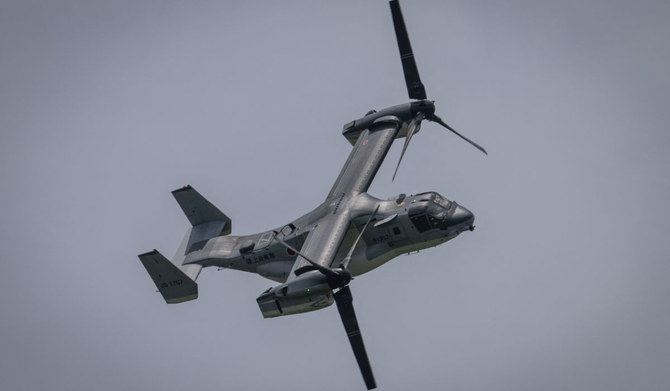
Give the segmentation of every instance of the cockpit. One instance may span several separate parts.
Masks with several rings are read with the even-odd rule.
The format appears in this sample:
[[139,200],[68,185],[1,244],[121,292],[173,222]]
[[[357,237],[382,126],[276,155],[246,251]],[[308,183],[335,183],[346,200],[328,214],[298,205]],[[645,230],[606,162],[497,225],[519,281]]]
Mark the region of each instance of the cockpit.
[[406,201],[409,202],[408,209],[408,216],[418,232],[424,232],[431,229],[447,230],[466,223],[470,229],[474,218],[471,212],[466,209],[434,192],[426,192],[414,196]]
[[433,228],[440,228],[441,223],[446,216],[448,209],[450,205],[450,201],[446,199],[434,192],[428,192],[415,195],[411,200],[408,200],[410,203],[408,210],[408,216],[413,224],[419,232],[423,232]]

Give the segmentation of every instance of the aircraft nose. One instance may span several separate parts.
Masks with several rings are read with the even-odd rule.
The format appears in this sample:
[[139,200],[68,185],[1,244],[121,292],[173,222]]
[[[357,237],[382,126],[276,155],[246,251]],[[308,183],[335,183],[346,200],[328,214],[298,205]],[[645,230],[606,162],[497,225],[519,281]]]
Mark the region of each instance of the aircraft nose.
[[472,212],[465,208],[457,204],[452,213],[447,217],[446,222],[448,227],[452,227],[464,224],[471,226],[474,221],[474,216]]

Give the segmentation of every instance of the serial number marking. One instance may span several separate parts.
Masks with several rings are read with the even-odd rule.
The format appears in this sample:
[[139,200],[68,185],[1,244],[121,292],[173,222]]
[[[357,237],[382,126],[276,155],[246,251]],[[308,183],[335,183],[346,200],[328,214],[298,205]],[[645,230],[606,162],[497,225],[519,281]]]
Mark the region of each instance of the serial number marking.
[[250,264],[255,264],[266,261],[271,260],[275,258],[275,253],[273,252],[268,252],[270,253],[262,254],[257,255],[259,256],[255,256],[252,258],[243,258],[247,264],[252,265]]
[[160,285],[162,289],[163,288],[171,287],[175,286],[179,286],[183,284],[183,279],[176,279],[178,280],[173,280],[168,282],[164,282]]

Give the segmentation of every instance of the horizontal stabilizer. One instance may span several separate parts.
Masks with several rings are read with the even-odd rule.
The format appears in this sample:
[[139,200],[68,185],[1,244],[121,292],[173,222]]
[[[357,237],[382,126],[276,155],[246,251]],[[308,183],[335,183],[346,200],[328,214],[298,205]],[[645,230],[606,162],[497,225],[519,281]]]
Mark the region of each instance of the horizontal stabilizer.
[[169,304],[180,303],[198,298],[198,287],[196,282],[190,278],[181,270],[156,250],[138,256],[147,271],[165,300]]
[[171,192],[173,195],[193,227],[213,222],[224,223],[221,234],[226,235],[231,232],[231,219],[222,212],[196,191],[196,190],[189,185]]

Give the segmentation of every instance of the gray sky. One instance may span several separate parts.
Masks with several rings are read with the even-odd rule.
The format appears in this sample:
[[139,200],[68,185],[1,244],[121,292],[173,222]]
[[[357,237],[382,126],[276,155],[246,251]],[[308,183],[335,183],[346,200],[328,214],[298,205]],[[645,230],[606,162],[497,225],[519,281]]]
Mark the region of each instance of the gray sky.
[[[198,301],[168,307],[157,292],[135,255],[156,248],[171,257],[189,225],[169,191],[190,183],[233,219],[233,234],[247,234],[284,224],[322,202],[351,148],[341,134],[341,126],[370,110],[405,102],[407,98],[387,1],[338,2],[4,1],[0,4],[0,234],[3,270],[0,300],[0,387],[4,390],[158,390],[365,389],[335,308],[284,318],[263,320],[254,298],[274,282],[242,272],[203,270]],[[489,150],[488,157],[429,122],[411,144],[395,183],[390,181],[401,147],[395,144],[369,192],[379,198],[434,189],[474,211],[478,229],[440,247],[398,258],[352,283],[356,309],[377,381],[381,390],[667,390],[670,386],[670,240],[670,175],[670,72],[670,4],[666,1],[403,1],[403,9],[422,79],[442,118]]]

